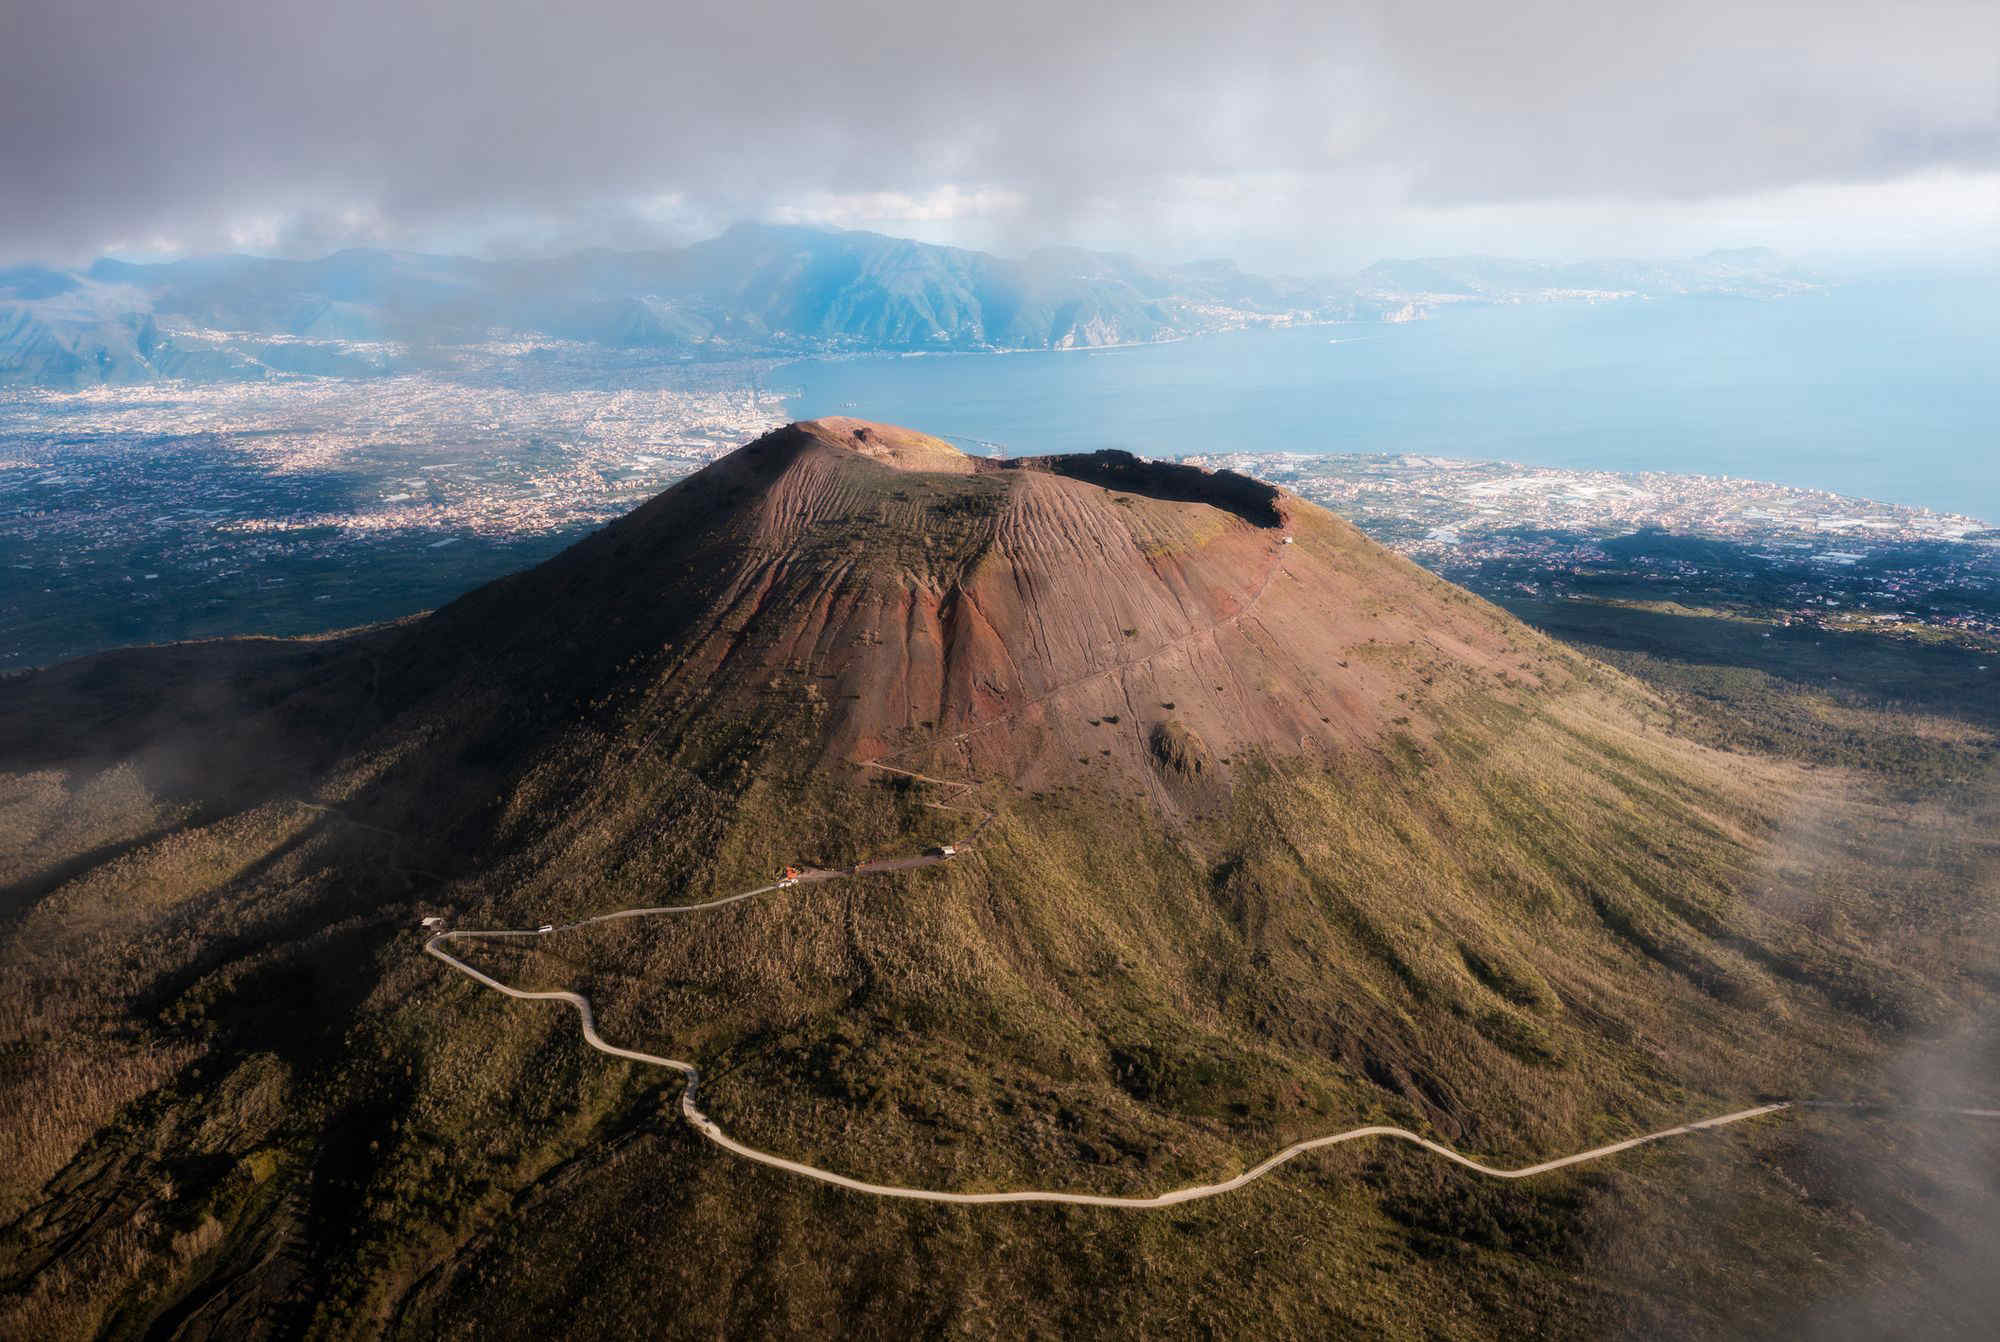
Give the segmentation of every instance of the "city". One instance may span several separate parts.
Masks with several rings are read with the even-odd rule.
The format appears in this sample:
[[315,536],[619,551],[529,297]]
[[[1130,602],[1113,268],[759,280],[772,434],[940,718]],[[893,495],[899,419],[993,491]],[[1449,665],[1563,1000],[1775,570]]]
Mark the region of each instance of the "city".
[[1279,482],[1351,519],[1369,535],[1450,579],[1494,599],[1590,598],[1692,605],[1830,627],[1902,628],[2000,646],[2000,531],[1981,519],[1834,495],[1828,492],[1720,476],[1563,470],[1432,457],[1281,454],[1221,454],[1193,460]]

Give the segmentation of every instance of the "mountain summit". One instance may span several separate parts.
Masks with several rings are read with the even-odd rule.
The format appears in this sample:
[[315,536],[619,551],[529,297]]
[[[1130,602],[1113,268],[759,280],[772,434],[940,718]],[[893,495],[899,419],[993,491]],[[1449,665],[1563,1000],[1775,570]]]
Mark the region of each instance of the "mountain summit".
[[[1574,680],[1577,670],[1542,639],[1370,542],[1334,516],[1259,481],[1116,453],[1003,461],[971,458],[929,435],[847,418],[795,424],[758,440],[541,568],[474,593],[413,630],[394,656],[411,664],[410,686],[442,674],[453,714],[490,701],[515,734],[525,698],[609,698],[622,721],[643,719],[656,740],[691,717],[763,722],[798,714],[822,761],[862,762],[891,752],[1028,787],[1111,772],[1170,806],[1196,780],[1209,792],[1254,758],[1321,757],[1368,745],[1465,691],[1506,698]],[[522,613],[533,611],[537,636],[520,638]]]

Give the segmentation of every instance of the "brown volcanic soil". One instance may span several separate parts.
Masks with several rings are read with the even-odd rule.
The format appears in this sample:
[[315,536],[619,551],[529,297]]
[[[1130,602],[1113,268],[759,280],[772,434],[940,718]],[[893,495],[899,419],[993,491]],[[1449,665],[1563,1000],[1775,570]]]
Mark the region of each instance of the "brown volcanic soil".
[[411,632],[399,655],[410,681],[466,704],[506,697],[492,709],[520,732],[520,681],[656,700],[652,687],[670,685],[677,715],[768,718],[786,702],[825,704],[817,729],[821,759],[970,772],[1033,788],[1078,771],[1114,770],[1164,803],[1179,795],[1157,766],[1156,727],[1200,745],[1171,775],[1219,787],[1249,754],[1314,755],[1375,743],[1413,704],[1519,673],[1524,651],[1548,657],[1553,644],[1371,543],[1347,523],[1287,493],[1240,477],[1137,461],[1122,454],[993,463],[907,430],[833,419],[780,429],[708,469],[542,568],[475,593]]

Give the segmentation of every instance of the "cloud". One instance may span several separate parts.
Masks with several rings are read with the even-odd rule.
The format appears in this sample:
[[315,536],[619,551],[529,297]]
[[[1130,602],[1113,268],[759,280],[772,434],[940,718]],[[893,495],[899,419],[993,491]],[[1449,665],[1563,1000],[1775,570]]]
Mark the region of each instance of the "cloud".
[[904,225],[918,228],[975,221],[988,222],[1016,217],[1028,209],[1029,199],[1017,190],[946,183],[923,191],[840,192],[817,189],[805,191],[792,200],[772,206],[767,212],[772,222],[848,228]]
[[[2000,11],[1987,0],[1599,3],[1404,0],[1329,7],[1176,1],[955,6],[933,0],[530,3],[526,0],[183,0],[76,0],[15,7],[0,53],[0,254],[69,256],[120,245],[299,247],[508,233],[655,236],[744,216],[905,217],[931,230],[1039,238],[1130,217],[1173,246],[1176,216],[1233,208],[1244,233],[1299,245],[1416,212],[1613,201],[1678,208],[1806,186],[1889,182],[1920,173],[2000,174]],[[1354,202],[1357,215],[1291,216],[1256,183],[1292,182],[1291,206]]]

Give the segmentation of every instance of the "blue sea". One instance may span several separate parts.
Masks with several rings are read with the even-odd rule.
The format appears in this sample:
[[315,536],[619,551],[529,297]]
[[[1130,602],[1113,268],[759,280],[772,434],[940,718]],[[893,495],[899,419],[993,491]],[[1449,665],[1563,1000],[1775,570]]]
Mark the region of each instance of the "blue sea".
[[799,418],[845,413],[919,428],[1020,455],[1118,448],[1157,458],[1223,451],[1418,453],[1574,468],[1719,473],[2000,519],[2000,275],[1867,277],[1807,295],[1777,299],[1683,298],[1454,308],[1419,323],[1349,324],[1234,333],[1160,345],[1085,352],[849,358],[796,362],[773,373],[772,385],[796,390],[791,410]]

